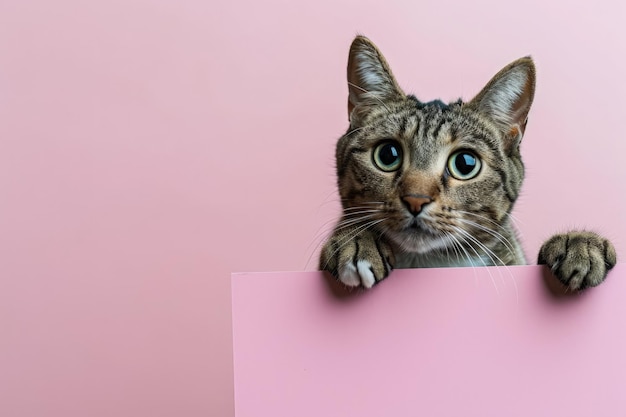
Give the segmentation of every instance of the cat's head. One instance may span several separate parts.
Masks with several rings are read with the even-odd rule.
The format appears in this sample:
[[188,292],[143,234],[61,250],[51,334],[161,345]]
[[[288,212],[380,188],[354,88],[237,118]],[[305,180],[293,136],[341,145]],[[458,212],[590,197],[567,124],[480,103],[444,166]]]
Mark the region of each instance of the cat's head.
[[359,36],[351,45],[348,66],[348,109],[350,129],[338,142],[336,153],[339,189],[344,209],[344,219],[358,221],[381,232],[405,251],[420,253],[447,248],[472,239],[483,241],[495,239],[493,232],[509,220],[507,216],[518,196],[524,175],[524,169],[519,150],[535,88],[535,67],[530,57],[522,58],[510,64],[495,75],[476,97],[466,103],[460,101],[446,104],[438,100],[426,103],[402,92],[381,52],[367,38]]

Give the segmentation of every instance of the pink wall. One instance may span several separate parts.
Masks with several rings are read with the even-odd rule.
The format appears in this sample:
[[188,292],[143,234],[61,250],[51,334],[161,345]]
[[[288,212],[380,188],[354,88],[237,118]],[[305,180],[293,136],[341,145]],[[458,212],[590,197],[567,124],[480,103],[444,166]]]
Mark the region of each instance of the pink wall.
[[368,35],[383,49],[403,87],[426,99],[470,97],[504,64],[529,52],[536,60],[539,73],[538,91],[524,145],[529,176],[517,212],[529,255],[535,253],[543,237],[572,226],[590,226],[613,237],[620,255],[626,247],[624,141],[621,134],[625,111],[624,5],[613,2],[523,2],[510,9],[505,2],[477,1],[456,3],[396,1],[239,2],[114,0],[105,2],[23,0],[0,2],[0,309],[0,416],[65,415],[233,416],[230,271],[313,270],[316,261],[306,262],[336,215],[333,163],[334,142],[346,127],[344,74],[348,44],[357,31]]

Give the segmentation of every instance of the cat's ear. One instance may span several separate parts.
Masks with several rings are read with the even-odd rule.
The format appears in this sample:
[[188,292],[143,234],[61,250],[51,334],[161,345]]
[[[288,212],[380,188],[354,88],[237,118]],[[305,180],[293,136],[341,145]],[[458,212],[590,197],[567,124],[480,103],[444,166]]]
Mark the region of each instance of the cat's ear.
[[383,55],[370,40],[362,36],[357,36],[352,43],[349,54],[347,73],[349,91],[348,104],[348,116],[351,121],[359,115],[354,113],[355,108],[360,112],[367,111],[373,106],[385,105],[386,101],[406,97],[397,83]]
[[536,73],[534,63],[530,57],[524,57],[513,62],[497,73],[483,89],[468,105],[491,118],[514,147],[521,141],[526,125],[529,111],[534,97]]

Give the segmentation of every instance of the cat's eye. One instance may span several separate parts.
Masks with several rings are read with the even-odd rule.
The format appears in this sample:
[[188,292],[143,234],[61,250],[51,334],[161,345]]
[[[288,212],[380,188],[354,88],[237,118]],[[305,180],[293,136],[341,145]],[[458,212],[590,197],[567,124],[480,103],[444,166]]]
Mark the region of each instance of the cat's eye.
[[396,141],[385,141],[376,146],[373,153],[373,161],[378,168],[386,172],[395,171],[399,169],[402,161],[402,148]]
[[448,172],[455,178],[461,180],[468,180],[477,176],[481,168],[481,160],[473,153],[467,150],[464,150],[453,153],[448,160]]

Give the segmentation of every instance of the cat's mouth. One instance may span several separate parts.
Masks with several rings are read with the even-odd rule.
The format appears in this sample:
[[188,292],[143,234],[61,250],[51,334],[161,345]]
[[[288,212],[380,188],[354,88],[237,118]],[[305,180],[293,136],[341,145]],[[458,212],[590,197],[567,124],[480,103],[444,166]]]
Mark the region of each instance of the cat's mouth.
[[413,230],[420,231],[425,229],[420,225],[420,223],[417,218],[413,218],[407,228],[409,230]]
[[437,231],[433,227],[429,225],[427,221],[426,221],[420,217],[415,217],[410,220],[409,224],[405,227],[404,231],[411,233],[424,233],[434,237],[438,235]]
[[407,252],[421,253],[425,253],[446,247],[447,241],[441,232],[434,229],[421,219],[417,218],[413,218],[407,225],[394,233],[390,233],[392,240],[403,250]]

